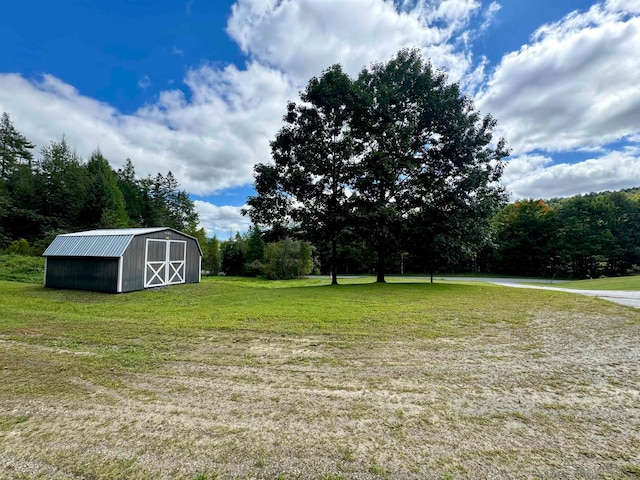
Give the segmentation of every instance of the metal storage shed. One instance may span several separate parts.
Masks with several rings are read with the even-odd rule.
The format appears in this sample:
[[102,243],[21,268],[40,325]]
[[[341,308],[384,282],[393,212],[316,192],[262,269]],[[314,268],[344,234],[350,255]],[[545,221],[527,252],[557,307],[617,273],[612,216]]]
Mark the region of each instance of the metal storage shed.
[[45,278],[44,283],[45,287],[90,290],[116,293],[127,292],[168,285],[200,282],[202,250],[195,238],[171,228],[158,227],[156,228],[140,228],[96,230],[58,235],[43,254],[45,258]]

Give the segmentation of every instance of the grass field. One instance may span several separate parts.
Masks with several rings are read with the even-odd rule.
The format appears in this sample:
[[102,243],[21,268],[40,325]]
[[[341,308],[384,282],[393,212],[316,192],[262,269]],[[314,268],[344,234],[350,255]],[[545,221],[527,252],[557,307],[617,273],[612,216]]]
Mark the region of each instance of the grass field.
[[362,278],[334,288],[320,280],[280,282],[215,277],[200,283],[119,295],[45,289],[37,284],[0,281],[0,479],[219,479],[540,478],[640,479],[640,347],[640,311],[599,300],[560,292],[519,290],[490,285],[407,283],[376,285]]
[[11,254],[0,254],[0,280],[4,280],[33,283],[42,283],[44,276],[44,259],[40,257],[26,256]]
[[640,276],[629,276],[625,277],[617,277],[593,279],[558,283],[554,286],[562,288],[566,288],[592,290],[626,290],[635,291],[640,290]]

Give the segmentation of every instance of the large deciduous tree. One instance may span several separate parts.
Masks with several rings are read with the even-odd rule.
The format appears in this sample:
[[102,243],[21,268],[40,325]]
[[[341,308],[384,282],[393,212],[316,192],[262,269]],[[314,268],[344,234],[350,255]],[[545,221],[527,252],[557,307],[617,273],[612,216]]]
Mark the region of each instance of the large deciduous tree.
[[278,133],[271,145],[273,164],[258,164],[255,169],[257,195],[249,198],[249,213],[254,223],[276,227],[286,225],[290,220],[309,240],[330,245],[332,284],[337,284],[337,249],[339,236],[346,223],[349,188],[355,178],[353,173],[355,146],[352,131],[353,116],[358,98],[351,79],[344,73],[339,65],[334,65],[318,77],[312,78],[302,94],[300,103],[290,102],[284,119],[285,125]]
[[377,254],[377,281],[384,282],[387,259],[408,237],[425,239],[427,247],[438,248],[440,258],[445,254],[443,248],[450,244],[459,251],[473,252],[473,246],[485,243],[489,228],[489,215],[504,202],[504,191],[497,185],[508,151],[503,140],[491,144],[495,120],[490,116],[481,117],[468,97],[461,95],[458,84],[448,84],[444,74],[433,70],[417,50],[403,50],[387,63],[380,63],[364,69],[354,82],[336,65],[310,81],[298,104],[290,103],[284,126],[271,144],[273,163],[256,165],[255,172],[257,196],[250,198],[248,212],[254,222],[277,227],[287,223],[295,225],[310,241],[331,243],[332,283],[336,283],[336,246],[342,232],[348,230],[351,236],[372,248]]
[[[458,84],[447,84],[445,74],[433,70],[429,62],[425,61],[417,50],[403,50],[387,63],[374,65],[362,71],[356,83],[365,100],[359,113],[356,135],[364,143],[352,200],[362,238],[377,252],[377,282],[384,282],[386,258],[408,231],[424,239],[425,247],[437,251],[439,257],[446,256],[441,247],[449,245],[458,252],[475,250],[474,246],[486,242],[490,214],[505,201],[503,189],[497,185],[502,173],[502,159],[509,154],[503,139],[491,146],[492,134],[496,121],[489,115],[482,118],[468,97],[461,95]],[[442,236],[450,237],[448,242],[439,242]]]

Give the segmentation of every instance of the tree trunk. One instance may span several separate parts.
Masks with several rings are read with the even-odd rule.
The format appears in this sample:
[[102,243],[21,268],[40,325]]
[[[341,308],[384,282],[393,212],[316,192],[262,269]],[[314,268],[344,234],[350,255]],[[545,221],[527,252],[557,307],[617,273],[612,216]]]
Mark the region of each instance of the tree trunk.
[[337,276],[337,242],[335,238],[333,238],[331,244],[331,250],[332,248],[331,257],[331,285],[338,285]]
[[377,278],[376,283],[385,283],[385,258],[383,248],[378,248],[377,269]]

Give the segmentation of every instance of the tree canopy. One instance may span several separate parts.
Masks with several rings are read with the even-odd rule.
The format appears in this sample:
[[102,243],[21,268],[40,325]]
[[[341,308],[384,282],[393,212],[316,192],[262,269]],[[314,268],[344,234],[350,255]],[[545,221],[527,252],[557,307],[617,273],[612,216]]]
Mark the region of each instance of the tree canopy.
[[[447,245],[456,245],[457,251],[476,251],[488,235],[490,214],[504,202],[504,191],[498,184],[502,171],[502,159],[509,154],[503,139],[492,145],[492,132],[497,122],[490,116],[481,117],[468,97],[461,95],[458,84],[448,84],[446,75],[433,69],[417,50],[402,50],[388,62],[365,67],[356,79],[350,79],[337,64],[311,80],[298,103],[289,104],[284,126],[271,144],[273,164],[258,164],[255,168],[256,196],[249,198],[247,212],[255,222],[273,229],[288,230],[312,241],[330,242],[333,280],[336,284],[336,255],[340,239],[362,242],[375,251],[377,280],[383,283],[387,261],[393,252],[414,246],[417,230],[430,245],[417,245],[419,249],[432,248],[444,256]],[[458,241],[438,243],[439,234]]]
[[353,183],[354,153],[354,139],[351,133],[354,113],[358,99],[352,82],[338,64],[325,71],[320,78],[312,78],[305,91],[301,93],[301,103],[289,102],[284,120],[285,124],[271,143],[273,164],[260,164],[255,167],[256,189],[257,195],[249,198],[249,213],[254,222],[283,230],[289,225],[315,243],[329,243],[331,247],[331,265],[332,283],[337,283],[336,259],[338,237],[345,227],[348,216],[348,190]]
[[492,271],[514,275],[535,276],[554,276],[580,278],[595,277],[602,275],[625,275],[631,273],[640,273],[640,197],[637,190],[630,190],[575,196],[562,199],[538,200],[520,200],[507,206],[495,216],[496,246],[488,266]]
[[34,147],[14,126],[8,113],[4,112],[0,118],[0,178],[6,180],[20,163],[25,163],[30,166],[33,156],[31,151]]

